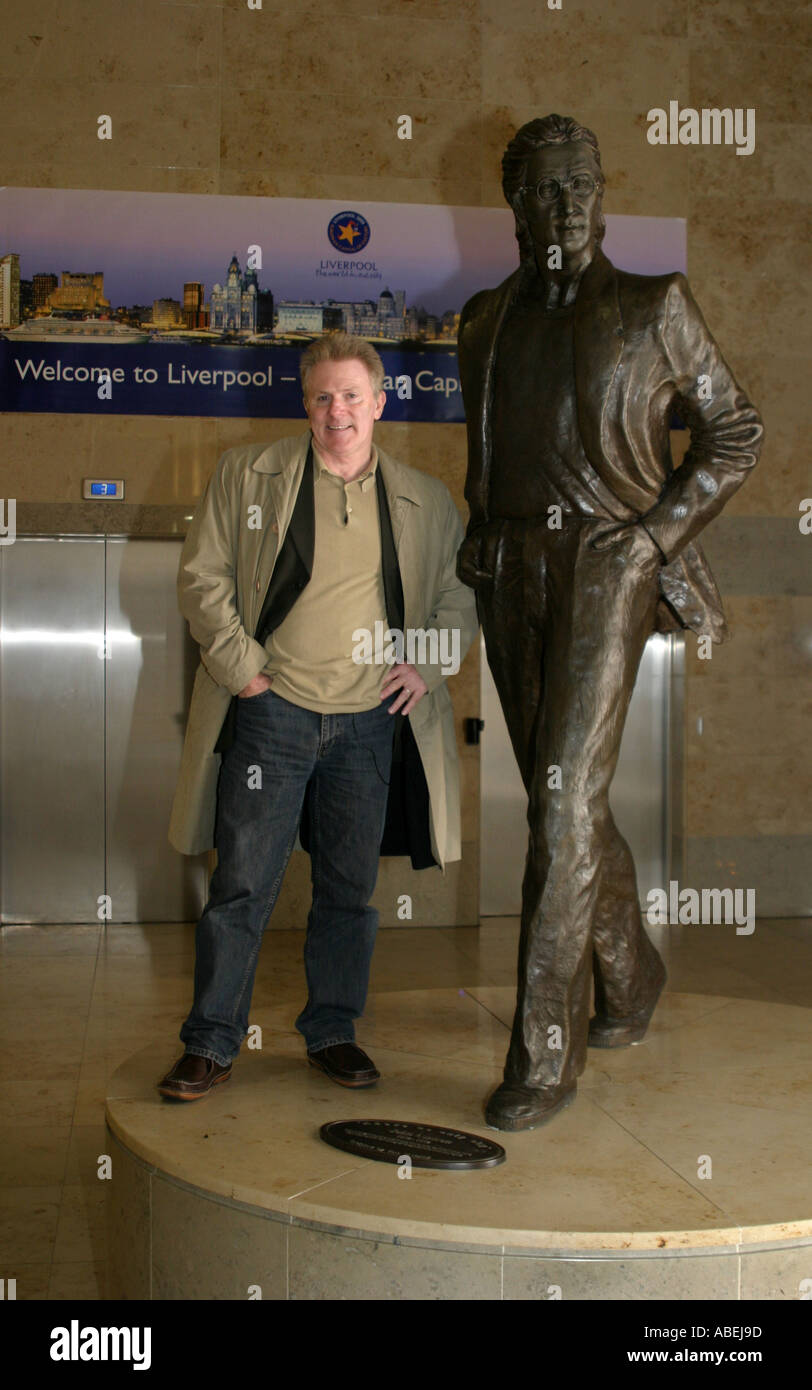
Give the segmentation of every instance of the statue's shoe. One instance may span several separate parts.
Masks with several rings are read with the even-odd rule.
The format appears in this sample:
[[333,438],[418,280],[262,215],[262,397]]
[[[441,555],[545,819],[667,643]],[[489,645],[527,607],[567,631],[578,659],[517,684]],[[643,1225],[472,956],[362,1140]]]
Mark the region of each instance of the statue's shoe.
[[651,1001],[646,1008],[624,1019],[616,1019],[606,1016],[595,1015],[590,1021],[588,1032],[588,1045],[592,1047],[605,1048],[620,1048],[641,1041],[645,1035],[666,980],[666,971],[661,962],[660,968],[654,980]]
[[577,1092],[577,1083],[573,1081],[569,1087],[548,1087],[535,1088],[512,1082],[503,1082],[488,1100],[485,1113],[486,1123],[492,1128],[505,1131],[530,1130],[547,1121],[572,1102]]

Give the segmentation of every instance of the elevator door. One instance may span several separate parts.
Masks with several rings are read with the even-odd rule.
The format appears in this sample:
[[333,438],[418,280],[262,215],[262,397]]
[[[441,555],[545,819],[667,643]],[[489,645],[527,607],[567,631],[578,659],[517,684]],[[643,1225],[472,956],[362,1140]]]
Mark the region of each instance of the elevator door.
[[181,540],[147,540],[112,537],[18,537],[13,545],[0,548],[0,915],[2,923],[142,922],[195,920],[203,905],[206,887],[206,858],[178,855],[167,842],[167,828],[197,650],[177,609],[175,587]]
[[[628,842],[635,860],[640,901],[645,905],[649,891],[669,882],[670,820],[670,744],[673,637],[654,635],[649,639],[640,666],[626,722],[618,765],[610,792],[610,802],[617,825]],[[482,717],[484,722],[481,746],[481,842],[480,915],[518,915],[521,910],[521,887],[528,841],[527,799],[512,749],[493,678],[486,660],[483,640],[481,668]]]

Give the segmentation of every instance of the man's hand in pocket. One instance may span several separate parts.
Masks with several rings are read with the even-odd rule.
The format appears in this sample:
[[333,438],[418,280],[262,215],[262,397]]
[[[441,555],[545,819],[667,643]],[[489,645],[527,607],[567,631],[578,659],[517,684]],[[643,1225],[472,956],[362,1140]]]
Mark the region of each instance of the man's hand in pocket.
[[273,678],[260,673],[251,680],[238,694],[238,698],[247,698],[258,695],[271,687],[273,683]]

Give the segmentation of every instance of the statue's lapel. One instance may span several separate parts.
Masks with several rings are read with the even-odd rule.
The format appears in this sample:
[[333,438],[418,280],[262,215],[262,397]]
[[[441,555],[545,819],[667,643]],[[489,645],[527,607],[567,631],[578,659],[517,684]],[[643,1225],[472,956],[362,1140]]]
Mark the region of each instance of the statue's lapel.
[[483,510],[487,512],[492,446],[492,415],[494,370],[499,338],[506,315],[520,285],[522,274],[521,267],[500,285],[488,305],[483,330],[483,345],[485,349],[485,368],[482,380],[482,395],[480,407],[480,444],[482,460],[481,491]]
[[578,422],[584,449],[591,463],[600,471],[605,454],[603,444],[603,420],[612,384],[624,346],[624,330],[619,306],[617,274],[615,268],[602,252],[598,251],[584,274],[576,300],[575,323],[575,376]]

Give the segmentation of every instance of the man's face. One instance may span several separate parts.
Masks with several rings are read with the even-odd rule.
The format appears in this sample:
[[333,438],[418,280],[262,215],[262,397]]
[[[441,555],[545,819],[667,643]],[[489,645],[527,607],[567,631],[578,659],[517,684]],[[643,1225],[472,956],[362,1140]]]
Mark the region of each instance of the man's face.
[[359,359],[343,361],[324,361],[316,364],[308,373],[306,384],[305,406],[316,446],[322,451],[340,457],[371,453],[374,422],[381,417],[385,401],[385,392],[374,395],[367,368]]
[[[601,173],[590,146],[581,140],[539,149],[528,159],[524,184],[529,186],[522,195],[525,214],[540,268],[548,266],[549,246],[561,246],[563,267],[567,269],[591,259],[596,245],[595,239],[600,225],[601,199]],[[544,180],[556,180],[561,188],[556,196],[548,200],[539,198],[536,188]],[[587,175],[594,183],[592,191],[577,189],[578,181]],[[576,179],[576,189],[572,185],[572,179]]]

